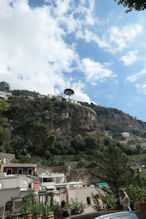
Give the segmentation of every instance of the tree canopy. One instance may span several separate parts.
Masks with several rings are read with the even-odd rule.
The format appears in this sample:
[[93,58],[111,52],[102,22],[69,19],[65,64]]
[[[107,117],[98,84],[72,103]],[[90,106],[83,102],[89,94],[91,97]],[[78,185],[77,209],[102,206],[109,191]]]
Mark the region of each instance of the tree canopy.
[[129,12],[133,10],[133,9],[139,11],[146,9],[146,0],[114,0],[118,2],[118,4],[122,4],[123,6],[129,8],[125,11],[128,12]]
[[112,192],[118,197],[118,193],[120,188],[129,186],[130,180],[131,179],[132,179],[133,174],[128,163],[128,157],[115,145],[109,145],[106,149],[104,153],[98,157],[98,167],[100,168],[100,172],[97,176],[104,182],[107,182]]
[[2,99],[0,99],[0,113],[7,110],[9,106],[9,104]]
[[74,90],[70,89],[72,88],[68,88],[64,90],[64,94],[65,94],[70,97],[70,96],[74,94]]

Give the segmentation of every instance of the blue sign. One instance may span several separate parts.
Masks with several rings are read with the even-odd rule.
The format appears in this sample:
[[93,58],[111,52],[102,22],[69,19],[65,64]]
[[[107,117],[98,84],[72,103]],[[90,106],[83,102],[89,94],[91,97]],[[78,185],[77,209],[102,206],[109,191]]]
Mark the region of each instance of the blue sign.
[[38,196],[42,196],[46,195],[46,191],[39,191],[38,194]]

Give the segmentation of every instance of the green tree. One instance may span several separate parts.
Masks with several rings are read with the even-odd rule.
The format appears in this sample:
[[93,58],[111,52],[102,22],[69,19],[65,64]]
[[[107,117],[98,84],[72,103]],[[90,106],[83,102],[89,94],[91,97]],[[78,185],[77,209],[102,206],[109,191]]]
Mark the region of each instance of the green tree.
[[107,147],[103,154],[100,154],[100,157],[98,157],[98,165],[100,172],[99,174],[95,174],[103,181],[101,182],[107,182],[112,192],[118,197],[118,193],[120,188],[122,187],[126,187],[131,183],[130,180],[132,177],[133,173],[128,163],[128,159],[127,155],[122,152],[116,145],[111,145]]
[[79,135],[75,136],[71,143],[71,145],[75,150],[77,153],[81,151],[84,151],[85,147],[84,149],[85,145],[85,142],[83,137],[81,136],[83,135],[77,134]]
[[45,156],[45,151],[50,150],[52,150],[54,148],[55,136],[50,134],[48,125],[43,123],[36,122],[32,128],[31,133],[31,135],[28,142],[29,144],[29,150],[33,153],[40,156]]
[[85,141],[84,152],[85,150],[87,154],[92,154],[93,156],[95,155],[95,151],[97,150],[100,151],[98,150],[103,150],[104,148],[103,141],[102,143],[102,138],[95,136],[89,135],[85,137],[84,140]]
[[74,90],[70,89],[72,88],[68,88],[64,90],[64,94],[68,96],[69,96],[69,100],[70,98],[70,96],[74,94]]
[[145,200],[146,196],[146,191],[145,187],[137,185],[132,185],[128,188],[128,192],[127,190],[129,196],[132,201],[136,204],[136,202],[143,202]]
[[129,8],[125,11],[128,12],[129,12],[133,10],[133,9],[139,11],[146,9],[146,0],[114,0],[118,2],[118,4],[122,4],[123,6]]
[[54,154],[74,154],[75,152],[74,148],[71,147],[71,144],[72,138],[73,137],[69,136],[59,135],[61,136],[57,136],[55,143]]
[[0,146],[3,146],[5,148],[10,146],[11,138],[11,130],[8,128],[3,128],[1,125],[0,127]]
[[33,206],[34,206],[38,203],[36,195],[34,193],[31,193],[27,194],[27,195],[23,197],[23,201],[22,210],[23,214],[29,214],[31,211]]
[[89,135],[90,136],[86,136],[85,139],[85,143],[87,149],[88,147],[88,150],[95,149],[96,149],[97,145],[97,137]]
[[11,144],[15,150],[16,151],[17,150],[21,150],[23,147],[25,143],[24,137],[23,137],[19,135],[14,135],[12,139]]
[[134,152],[134,151],[132,148],[131,149],[129,145],[123,145],[121,149],[122,149],[122,151],[128,155],[132,155]]
[[136,149],[137,153],[138,154],[142,153],[143,149],[141,145],[137,144],[139,145],[136,145]]
[[2,99],[0,99],[0,114],[4,111],[8,110],[9,104]]

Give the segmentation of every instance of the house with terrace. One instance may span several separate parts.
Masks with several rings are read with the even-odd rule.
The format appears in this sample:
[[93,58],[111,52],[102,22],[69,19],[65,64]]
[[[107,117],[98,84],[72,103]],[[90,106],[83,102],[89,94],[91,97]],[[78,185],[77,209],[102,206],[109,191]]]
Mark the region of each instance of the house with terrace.
[[23,175],[29,175],[36,176],[37,174],[37,165],[35,164],[30,164],[14,163],[6,163],[2,165],[3,171],[4,172],[8,175],[14,174],[14,175],[16,174],[21,175],[25,174]]

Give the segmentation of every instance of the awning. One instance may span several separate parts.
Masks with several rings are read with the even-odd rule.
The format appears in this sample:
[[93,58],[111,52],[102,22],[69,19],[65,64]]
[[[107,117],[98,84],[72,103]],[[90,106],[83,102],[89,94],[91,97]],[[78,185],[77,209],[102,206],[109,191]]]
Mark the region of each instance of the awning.
[[52,185],[50,185],[45,187],[47,188],[45,189],[50,190],[54,190],[56,187]]

